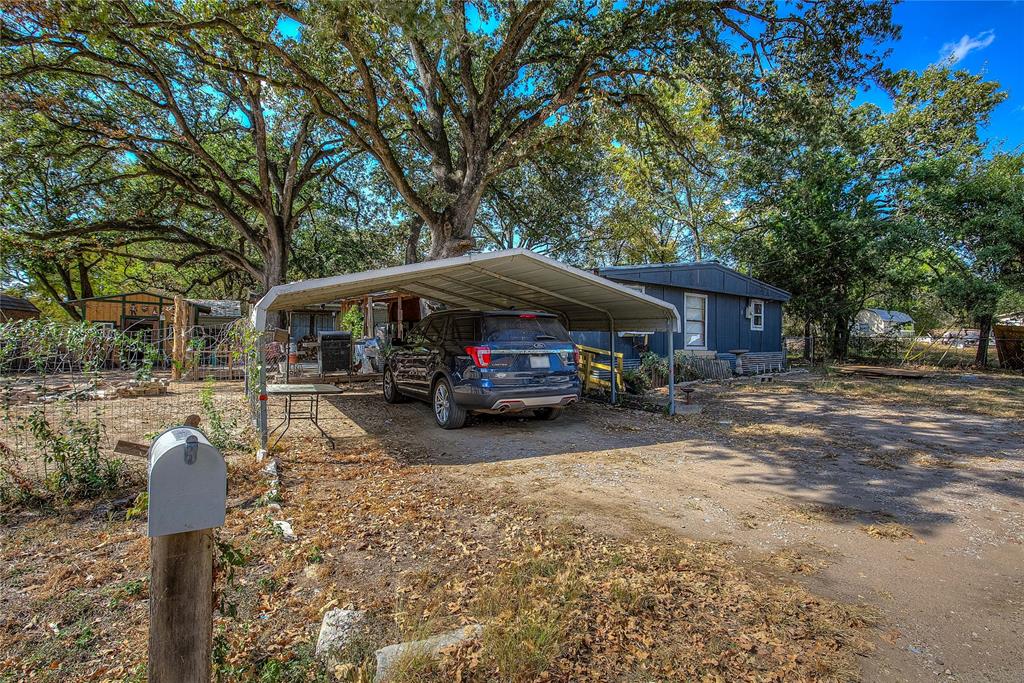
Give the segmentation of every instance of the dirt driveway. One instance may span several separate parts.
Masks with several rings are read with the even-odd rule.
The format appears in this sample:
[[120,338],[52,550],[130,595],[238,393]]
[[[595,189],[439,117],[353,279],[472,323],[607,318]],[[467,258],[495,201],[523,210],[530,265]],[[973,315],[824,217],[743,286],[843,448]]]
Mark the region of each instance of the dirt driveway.
[[702,414],[673,418],[588,403],[575,407],[556,423],[506,417],[478,417],[460,432],[437,429],[425,404],[386,405],[376,393],[350,393],[330,401],[340,411],[327,419],[328,430],[341,441],[373,435],[408,461],[446,466],[462,476],[514,486],[524,497],[594,529],[620,535],[655,526],[687,537],[724,543],[734,557],[832,598],[874,606],[880,615],[875,651],[861,661],[864,680],[1024,681],[1024,485],[1024,383],[1018,378],[944,378],[922,386],[884,380],[846,386],[804,375],[771,384],[702,388],[694,398],[705,406]]

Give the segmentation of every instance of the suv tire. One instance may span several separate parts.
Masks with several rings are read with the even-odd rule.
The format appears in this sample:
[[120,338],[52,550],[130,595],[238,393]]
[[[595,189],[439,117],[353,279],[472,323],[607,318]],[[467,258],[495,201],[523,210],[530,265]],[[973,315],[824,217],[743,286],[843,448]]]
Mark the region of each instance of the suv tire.
[[535,417],[540,419],[549,421],[557,419],[562,415],[564,409],[561,407],[546,407],[537,409],[534,412]]
[[464,426],[467,415],[466,410],[456,403],[450,383],[446,378],[441,378],[435,384],[431,396],[431,405],[433,409],[435,420],[439,426],[445,429],[458,429]]
[[390,367],[385,367],[382,385],[383,394],[385,401],[390,404],[395,404],[407,402],[408,398],[398,390],[397,384],[395,382],[393,373]]

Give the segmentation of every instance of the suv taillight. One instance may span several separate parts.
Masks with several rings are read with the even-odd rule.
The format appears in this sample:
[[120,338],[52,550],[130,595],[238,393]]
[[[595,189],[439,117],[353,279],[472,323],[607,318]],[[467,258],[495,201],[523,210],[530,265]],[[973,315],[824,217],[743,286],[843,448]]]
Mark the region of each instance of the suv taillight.
[[473,361],[476,367],[481,368],[485,368],[490,365],[491,357],[491,349],[486,346],[471,346],[464,348]]
[[573,354],[574,364],[579,367],[580,361],[580,351],[578,346],[574,345],[573,348]]

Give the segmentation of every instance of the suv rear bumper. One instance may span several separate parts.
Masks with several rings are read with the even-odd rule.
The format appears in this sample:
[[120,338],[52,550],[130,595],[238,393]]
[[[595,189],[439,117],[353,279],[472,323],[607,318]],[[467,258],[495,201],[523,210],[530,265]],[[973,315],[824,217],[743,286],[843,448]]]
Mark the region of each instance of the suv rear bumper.
[[453,388],[456,400],[459,405],[469,410],[493,412],[512,412],[536,408],[566,406],[576,402],[581,398],[578,380],[570,383],[561,383],[557,386],[534,386],[487,388],[465,384]]
[[503,412],[516,411],[525,409],[545,407],[558,407],[571,405],[579,400],[579,394],[568,394],[559,396],[530,397],[522,398],[505,398],[496,400],[489,409],[498,412]]

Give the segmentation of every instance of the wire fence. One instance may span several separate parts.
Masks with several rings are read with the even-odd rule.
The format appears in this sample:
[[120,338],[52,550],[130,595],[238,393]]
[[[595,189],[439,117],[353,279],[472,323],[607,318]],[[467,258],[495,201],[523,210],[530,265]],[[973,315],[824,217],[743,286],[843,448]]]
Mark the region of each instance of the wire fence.
[[[915,365],[964,369],[975,366],[979,338],[960,335],[916,336],[910,335],[888,334],[884,335],[854,335],[850,338],[846,360],[853,362],[899,366]],[[832,360],[829,355],[830,349],[819,336],[786,336],[783,342],[789,364],[813,363],[820,364]],[[993,368],[1003,367],[997,349],[997,343],[1014,342],[1018,340],[992,337],[988,346],[987,355],[988,365]]]
[[[189,415],[200,415],[204,431],[214,444],[229,450],[247,445],[252,437],[251,415],[243,396],[243,385],[254,356],[247,320],[222,328],[194,327],[184,331],[185,350],[181,360],[172,360],[173,329],[168,329],[164,338],[139,336],[88,323],[60,323],[52,321],[19,321],[0,324],[0,483],[21,477],[47,476],[56,459],[77,457],[78,452],[92,452],[109,459],[120,440],[147,445],[158,433],[184,422]],[[181,381],[171,381],[172,374],[181,376]]]

